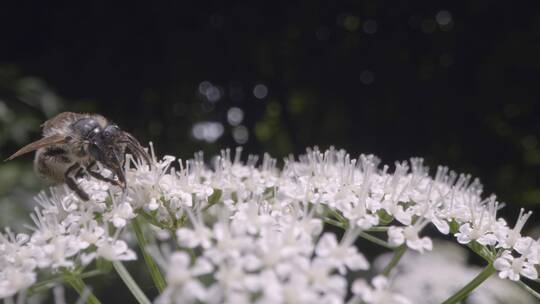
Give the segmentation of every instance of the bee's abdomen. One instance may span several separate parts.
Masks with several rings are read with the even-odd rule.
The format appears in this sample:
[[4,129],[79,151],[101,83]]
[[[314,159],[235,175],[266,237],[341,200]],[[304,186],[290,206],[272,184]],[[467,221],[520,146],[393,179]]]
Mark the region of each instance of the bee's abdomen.
[[64,149],[60,147],[52,146],[45,149],[44,155],[48,157],[55,158],[61,162],[68,163],[72,162],[68,156],[68,152]]
[[36,156],[34,162],[34,166],[36,171],[40,177],[50,181],[59,183],[63,182],[65,178],[64,176],[66,171],[75,161],[69,157],[69,153],[61,146],[52,146],[40,149],[36,152]]

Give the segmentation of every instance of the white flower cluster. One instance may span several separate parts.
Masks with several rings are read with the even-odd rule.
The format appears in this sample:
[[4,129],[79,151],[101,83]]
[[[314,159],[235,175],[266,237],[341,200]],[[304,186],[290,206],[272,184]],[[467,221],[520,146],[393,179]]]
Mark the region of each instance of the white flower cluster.
[[[457,243],[446,241],[434,240],[433,251],[421,253],[413,251],[409,251],[404,254],[391,281],[391,285],[394,291],[403,295],[413,303],[441,303],[469,282],[481,271],[480,267],[474,266],[467,263],[468,257],[468,250]],[[505,303],[520,304],[531,304],[538,303],[536,299],[512,281],[500,279],[496,276],[492,276],[470,294],[467,298],[467,304],[501,304]],[[388,264],[392,257],[392,253],[385,253],[375,259],[372,264],[375,271],[380,271]]]
[[[373,288],[363,281],[348,284],[345,276],[358,275],[358,271],[368,269],[370,265],[355,243],[359,236],[370,229],[388,229],[388,244],[395,247],[404,246],[420,252],[433,249],[431,239],[421,235],[422,229],[431,222],[443,234],[453,233],[461,244],[479,244],[493,256],[500,277],[518,280],[521,275],[531,278],[538,277],[535,269],[540,257],[540,242],[519,234],[530,213],[521,214],[513,229],[496,216],[499,205],[493,196],[483,200],[481,183],[465,175],[458,175],[441,166],[433,179],[421,159],[415,158],[408,162],[397,163],[392,173],[387,165],[380,168],[378,159],[373,156],[362,156],[353,160],[345,151],[331,149],[324,152],[314,149],[297,159],[287,158],[282,170],[277,169],[276,161],[265,154],[261,165],[256,166],[257,158],[251,155],[246,163],[240,162],[240,150],[233,161],[228,150],[215,159],[212,170],[205,165],[200,154],[193,160],[176,164],[174,157],[166,156],[159,162],[155,157],[151,167],[129,161],[126,167],[127,188],[124,192],[106,183],[90,179],[80,179],[79,183],[91,197],[90,202],[82,202],[72,192],[56,187],[49,196],[40,195],[34,216],[35,230],[31,235],[7,233],[0,236],[0,297],[10,296],[36,282],[38,270],[64,271],[87,265],[98,257],[108,260],[135,260],[135,254],[122,239],[122,230],[131,219],[139,215],[152,225],[173,233],[177,248],[169,254],[166,266],[168,287],[157,299],[158,303],[220,302],[239,303],[276,303],[283,302],[306,303],[343,303],[349,291],[365,303],[391,303],[387,299],[394,299],[396,303],[407,303],[406,299],[392,292],[385,278],[379,277],[373,280]],[[323,231],[323,221],[346,229],[339,241],[335,234]]]
[[[83,202],[74,194],[62,187],[51,189],[51,195],[47,196],[43,193],[35,198],[39,205],[31,216],[35,226],[30,228],[35,231],[31,234],[16,234],[7,229],[6,234],[0,234],[0,298],[12,296],[17,292],[27,288],[36,282],[37,276],[36,271],[42,269],[57,272],[87,265],[98,257],[111,261],[118,260],[133,260],[137,257],[124,240],[119,239],[121,229],[129,219],[134,217],[131,207],[128,203],[106,202],[105,197],[100,201],[93,200],[88,202]],[[95,191],[107,191],[107,185],[88,183],[96,186]],[[113,224],[118,229],[109,230],[108,222]]]

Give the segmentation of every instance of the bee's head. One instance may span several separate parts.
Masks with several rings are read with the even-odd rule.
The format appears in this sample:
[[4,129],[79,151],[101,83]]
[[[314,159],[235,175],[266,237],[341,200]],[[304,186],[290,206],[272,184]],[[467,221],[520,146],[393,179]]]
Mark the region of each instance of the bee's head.
[[121,183],[125,185],[125,175],[122,167],[124,162],[125,145],[121,143],[124,139],[124,133],[117,125],[111,124],[94,135],[90,140],[89,152],[94,159],[102,163],[107,168],[117,175]]

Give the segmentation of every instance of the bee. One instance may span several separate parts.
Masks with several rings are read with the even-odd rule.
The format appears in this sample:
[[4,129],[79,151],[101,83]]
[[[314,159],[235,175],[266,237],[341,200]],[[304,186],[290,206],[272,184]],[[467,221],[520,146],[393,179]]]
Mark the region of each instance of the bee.
[[[63,112],[41,124],[43,138],[33,142],[23,147],[5,160],[11,160],[21,155],[35,151],[34,168],[38,175],[42,178],[56,184],[64,183],[71,189],[83,200],[89,200],[89,195],[76,183],[76,177],[82,176],[86,173],[95,178],[126,189],[126,180],[123,168],[126,150],[129,150],[138,161],[145,161],[150,167],[151,163],[149,155],[137,140],[130,134],[124,131],[101,115],[97,114],[82,114],[70,112]],[[118,179],[106,177],[96,170],[98,163],[110,170]]]

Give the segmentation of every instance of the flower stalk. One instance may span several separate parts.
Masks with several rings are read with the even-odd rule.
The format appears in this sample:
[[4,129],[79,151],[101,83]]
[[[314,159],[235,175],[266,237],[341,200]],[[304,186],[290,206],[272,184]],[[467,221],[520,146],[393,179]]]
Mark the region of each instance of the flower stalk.
[[146,264],[147,268],[156,287],[161,294],[166,287],[166,283],[164,278],[157,265],[151,255],[146,250],[148,244],[147,243],[146,239],[142,230],[140,219],[136,216],[132,221],[132,226],[136,236],[139,247],[141,251]]
[[87,303],[90,304],[102,304],[99,300],[91,291],[86,285],[80,276],[77,274],[66,272],[64,275],[64,280],[71,285],[73,289],[82,297],[82,296],[86,296],[87,298]]
[[373,243],[388,249],[395,249],[395,247],[391,245],[387,242],[369,234],[364,232],[359,232],[359,236]]
[[497,271],[490,262],[487,267],[465,286],[456,293],[450,297],[445,301],[441,304],[454,304],[459,303],[463,300],[473,291],[493,274]]
[[118,261],[114,261],[113,266],[116,271],[126,285],[133,295],[137,300],[139,304],[151,304],[150,300],[146,296],[131,276],[127,270],[122,263]]
[[387,266],[383,269],[382,274],[383,275],[387,277],[389,276],[392,269],[397,265],[407,249],[407,245],[403,244],[395,249],[394,254],[391,260]]
[[522,281],[518,281],[517,284],[523,289],[528,292],[537,299],[540,300],[540,293],[539,293],[533,289],[532,288]]

